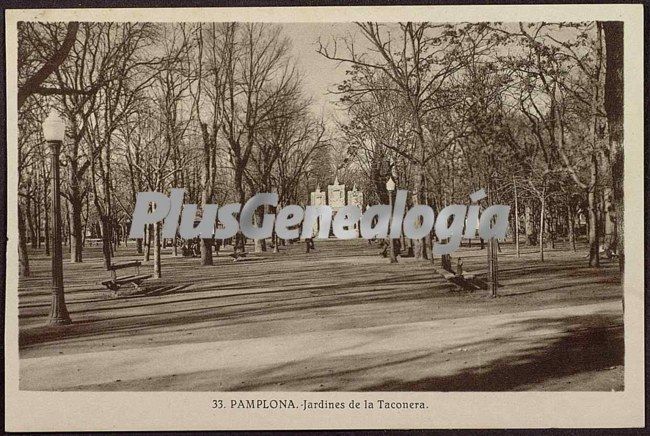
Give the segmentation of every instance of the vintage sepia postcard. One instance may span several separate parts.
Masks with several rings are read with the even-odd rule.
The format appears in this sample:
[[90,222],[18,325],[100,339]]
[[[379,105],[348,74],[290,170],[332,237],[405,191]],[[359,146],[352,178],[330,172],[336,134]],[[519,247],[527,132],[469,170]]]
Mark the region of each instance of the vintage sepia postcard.
[[500,428],[640,427],[644,425],[644,378],[643,5],[575,5],[77,9],[6,10],[7,220],[5,343],[6,431]]

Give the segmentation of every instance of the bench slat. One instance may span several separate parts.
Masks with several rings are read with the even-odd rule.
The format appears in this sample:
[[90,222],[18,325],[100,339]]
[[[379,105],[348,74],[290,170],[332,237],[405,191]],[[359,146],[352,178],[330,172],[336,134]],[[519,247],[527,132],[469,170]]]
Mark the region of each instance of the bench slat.
[[130,276],[126,276],[118,278],[112,281],[115,283],[120,284],[121,284],[130,282],[132,279],[136,277],[136,275],[128,275]]
[[445,270],[441,270],[440,273],[444,278],[448,280],[455,277],[455,274],[451,272]]
[[130,276],[122,278],[115,280],[107,280],[100,282],[103,286],[114,285],[121,285],[129,283],[135,283],[140,282],[149,278],[153,276],[150,274],[148,275],[142,275]]
[[136,275],[128,275],[130,276],[126,276],[114,279],[110,279],[100,282],[103,284],[115,283],[118,284],[127,282],[134,277],[136,277]]
[[153,275],[139,275],[135,276],[130,276],[125,278],[117,279],[116,282],[117,284],[132,283],[141,281],[151,277]]
[[132,267],[137,267],[141,266],[141,262],[139,261],[132,261],[130,262],[118,263],[110,265],[108,269],[109,270],[117,270]]

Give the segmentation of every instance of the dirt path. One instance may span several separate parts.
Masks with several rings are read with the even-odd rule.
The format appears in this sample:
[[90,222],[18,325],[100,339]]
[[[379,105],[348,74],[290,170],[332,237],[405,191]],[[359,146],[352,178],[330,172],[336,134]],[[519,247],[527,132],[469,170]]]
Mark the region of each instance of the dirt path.
[[[103,274],[100,258],[89,258],[81,265],[66,264],[66,291],[73,324],[60,329],[46,326],[49,302],[47,259],[34,258],[35,276],[21,283],[20,300],[21,389],[40,390],[522,390],[600,390],[623,389],[623,336],[620,291],[614,265],[595,270],[586,267],[578,254],[551,250],[545,263],[538,262],[532,252],[517,260],[506,249],[500,258],[501,280],[500,298],[490,299],[482,292],[456,292],[449,283],[434,274],[429,264],[404,258],[397,265],[386,264],[368,244],[337,242],[317,244],[317,252],[306,256],[301,245],[292,247],[282,253],[261,255],[257,261],[234,263],[225,255],[212,267],[197,267],[198,259],[165,258],[163,266],[164,279],[150,282],[144,294],[112,299],[96,284]],[[460,250],[466,269],[480,272],[484,252],[473,249]]]
[[[590,305],[522,312],[515,315],[495,315],[311,333],[300,333],[253,339],[180,344],[24,359],[21,365],[21,386],[25,389],[60,390],[90,389],[95,390],[306,390],[458,390],[504,390],[551,386],[561,389],[563,383],[547,383],[547,377],[565,378],[569,389],[574,371],[602,372],[607,379],[612,366],[621,353],[622,331],[618,303],[611,302]],[[592,377],[590,389],[604,389]],[[611,388],[623,388],[618,381]]]

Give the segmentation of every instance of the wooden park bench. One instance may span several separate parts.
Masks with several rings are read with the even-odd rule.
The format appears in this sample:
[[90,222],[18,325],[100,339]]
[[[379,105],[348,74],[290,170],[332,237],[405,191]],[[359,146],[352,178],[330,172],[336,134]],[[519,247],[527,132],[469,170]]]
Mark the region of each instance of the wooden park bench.
[[85,241],[88,244],[86,245],[92,246],[99,245],[103,243],[103,240],[100,238],[86,238]]
[[[118,263],[110,265],[108,269],[111,275],[111,278],[101,282],[106,288],[112,291],[115,296],[122,285],[133,284],[136,290],[140,290],[140,284],[145,280],[153,276],[150,274],[140,274],[140,269],[141,261],[129,261],[131,262]],[[136,268],[136,274],[120,277],[117,276],[117,271],[126,268]]]
[[459,289],[474,290],[478,288],[473,282],[477,274],[471,272],[463,271],[462,264],[461,262],[458,266],[458,272],[451,271],[444,268],[434,268],[434,270],[448,281],[453,284]]
[[234,262],[245,260],[247,257],[247,253],[245,252],[234,252],[229,255],[231,257],[232,257]]

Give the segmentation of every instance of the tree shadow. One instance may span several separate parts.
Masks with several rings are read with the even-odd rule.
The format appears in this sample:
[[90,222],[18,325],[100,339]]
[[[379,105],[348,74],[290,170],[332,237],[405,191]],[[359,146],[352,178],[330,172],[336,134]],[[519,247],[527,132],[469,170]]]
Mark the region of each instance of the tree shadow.
[[[377,280],[377,284],[371,287],[358,288],[345,283],[320,286],[308,291],[303,289],[267,291],[237,295],[213,295],[188,299],[200,305],[188,308],[184,307],[171,309],[177,301],[166,301],[145,303],[120,307],[119,310],[155,305],[160,305],[161,311],[149,314],[135,313],[113,314],[111,306],[79,310],[70,314],[89,313],[106,311],[109,317],[101,319],[86,318],[70,325],[53,328],[47,325],[21,329],[19,333],[19,348],[24,348],[55,341],[112,334],[130,334],[162,327],[170,329],[184,325],[212,321],[220,324],[231,319],[240,323],[250,317],[274,317],[278,315],[300,311],[368,303],[373,304],[390,301],[418,300],[431,295],[431,291],[427,289],[419,289],[408,291],[394,287],[399,284],[409,286],[410,280],[396,277],[388,280]],[[263,298],[250,301],[246,299],[252,294]],[[228,297],[242,297],[240,301],[229,302]],[[210,300],[219,304],[207,304]],[[165,305],[172,306],[165,310]]]
[[[560,327],[565,333],[558,337],[550,344],[532,344],[522,353],[503,357],[485,365],[469,367],[451,375],[424,378],[413,381],[406,381],[394,378],[372,385],[364,387],[366,391],[511,391],[531,385],[540,384],[548,380],[594,371],[605,370],[624,363],[624,336],[620,316],[602,315],[578,316],[563,318],[552,318],[532,319],[516,322],[525,327],[525,331],[531,332],[546,329],[550,326]],[[624,380],[620,380],[621,387]]]
[[[196,260],[179,258],[170,266],[164,279],[152,280],[145,291],[121,298],[69,301],[69,310],[75,323],[54,329],[36,324],[41,318],[46,322],[50,304],[47,298],[39,298],[38,303],[21,306],[19,345],[21,350],[42,344],[89,341],[99,338],[130,336],[135,334],[193,330],[284,319],[299,319],[325,309],[350,311],[345,306],[365,305],[364,311],[375,311],[387,304],[404,305],[419,301],[425,302],[422,307],[429,307],[434,298],[442,304],[458,305],[470,303],[482,296],[478,293],[459,296],[449,291],[449,281],[435,275],[428,264],[365,264],[357,268],[341,266],[356,254],[361,254],[365,251],[357,248],[340,254],[323,243],[323,256],[318,260],[318,253],[307,263],[300,247],[293,247],[286,257],[269,255],[267,259],[275,263],[269,267],[266,261],[225,268],[226,264],[234,265],[226,255],[221,258],[224,268],[199,267]],[[513,295],[546,291],[572,286],[567,279],[574,276],[585,277],[580,284],[581,288],[589,287],[589,292],[576,292],[573,298],[570,291],[551,298],[554,304],[565,301],[569,304],[594,300],[601,297],[598,284],[603,281],[589,268],[573,269],[577,262],[568,261],[561,264],[523,264],[514,268],[503,268],[499,279],[523,281],[524,286]],[[551,282],[545,279],[552,274],[562,282],[562,286],[548,287]],[[435,318],[453,317],[458,312],[436,313]],[[75,278],[78,283],[89,282],[93,269],[84,277]],[[511,282],[504,284],[509,288],[498,296],[510,295]],[[89,295],[97,295],[100,289],[86,288]],[[481,289],[487,286],[475,278]],[[488,308],[492,302],[482,301]],[[531,289],[530,279],[537,289]],[[45,288],[40,291],[49,296]]]
[[[607,313],[559,318],[543,318],[522,320],[504,324],[504,328],[511,326],[519,328],[517,338],[479,341],[454,346],[455,350],[478,350],[495,347],[516,340],[525,340],[528,346],[483,364],[470,366],[450,374],[411,379],[411,373],[422,373],[422,368],[430,368],[432,373],[441,372],[452,350],[418,350],[393,355],[387,354],[357,355],[352,358],[328,358],[325,354],[316,359],[287,363],[246,375],[244,382],[231,390],[287,390],[342,391],[346,390],[365,391],[436,391],[441,392],[484,391],[555,390],[538,387],[543,383],[569,376],[605,370],[624,364],[624,337],[621,316]],[[601,390],[623,389],[622,377]],[[542,334],[552,327],[557,333],[550,338]],[[376,381],[368,383],[368,379]]]
[[[249,370],[235,367],[225,374],[223,369],[160,376],[134,381],[127,390],[147,391],[184,390],[183,386],[191,386],[193,391],[262,391],[266,390],[287,391],[475,391],[570,390],[571,385],[565,383],[560,390],[551,382],[565,377],[581,375],[591,376],[594,371],[602,371],[624,364],[623,328],[620,316],[609,312],[577,316],[529,319],[503,323],[500,327],[517,329],[514,337],[506,336],[454,345],[450,348],[411,349],[407,351],[389,350],[373,353],[353,353],[360,347],[388,337],[393,333],[385,330],[374,331],[360,343],[315,343],[315,347],[322,346],[322,352],[307,358]],[[501,358],[487,359],[482,364],[466,366],[452,373],[447,373],[449,357],[464,350],[477,353],[497,347],[505,353]],[[125,390],[122,384],[112,382],[88,386],[77,386],[73,390]],[[595,390],[623,389],[622,376],[615,376]],[[455,367],[469,357],[456,355]],[[425,377],[414,378],[413,374],[432,374]],[[509,347],[513,342],[519,345],[523,342],[524,346]]]
[[108,298],[112,300],[120,300],[136,298],[149,297],[165,295],[170,295],[182,293],[182,291],[190,286],[190,284],[184,284],[182,285],[164,285],[143,286],[138,289],[123,294],[115,298]]

